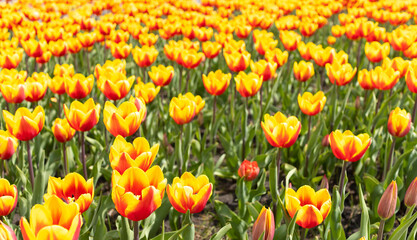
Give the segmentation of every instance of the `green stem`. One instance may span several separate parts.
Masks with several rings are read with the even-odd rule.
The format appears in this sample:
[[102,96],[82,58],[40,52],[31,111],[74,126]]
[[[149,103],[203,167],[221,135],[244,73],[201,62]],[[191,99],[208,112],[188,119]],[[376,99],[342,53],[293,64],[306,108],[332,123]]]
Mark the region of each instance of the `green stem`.
[[66,146],[65,142],[63,143],[62,144],[63,153],[64,167],[64,172],[66,176],[69,172],[68,167],[67,157],[66,150]]
[[344,191],[343,191],[344,186],[345,174],[347,166],[348,161],[344,161],[341,174],[339,181],[339,193],[343,203],[343,197]]
[[[307,177],[308,173],[309,161],[309,155],[310,154],[306,153],[305,166],[304,172],[304,176]],[[308,126],[307,139],[306,143],[309,144],[310,133],[311,129],[311,116],[309,116],[308,119]]]
[[415,101],[412,114],[412,123],[414,123],[416,118],[417,103],[417,95],[416,93]]
[[137,221],[133,221],[133,229],[134,231],[133,236],[133,240],[139,240],[139,222]]
[[80,132],[81,138],[81,146],[82,150],[81,153],[81,157],[83,168],[83,172],[85,180],[86,179],[88,179],[87,169],[86,165],[85,150],[85,139],[84,132]]
[[183,172],[183,162],[184,162],[182,154],[182,148],[183,132],[183,125],[181,125],[180,130],[180,138],[178,144],[179,142],[178,146],[177,146],[180,152],[179,153],[179,176],[181,176]]
[[389,170],[392,166],[393,162],[394,162],[393,155],[395,149],[396,139],[394,136],[393,139],[390,150],[388,158],[388,160],[387,164],[384,169],[383,176],[382,180],[385,180],[385,178]]
[[26,141],[27,151],[29,166],[30,179],[32,187],[32,192],[34,189],[34,185],[35,181],[34,176],[33,166],[31,154],[30,145],[30,141]]
[[216,101],[217,99],[216,97],[218,96],[214,96],[213,101],[213,106],[212,121],[212,125],[211,129],[212,133],[212,139],[211,143],[214,144],[215,144],[215,135],[216,137],[215,129],[216,113],[216,103],[217,105]]
[[383,218],[380,222],[380,226],[379,227],[377,240],[381,240],[383,239],[384,231],[385,221]]
[[242,141],[242,156],[241,160],[243,161],[245,159],[246,155],[246,136],[247,114],[248,98],[245,97],[244,102],[244,109],[243,113],[242,134],[243,134]]

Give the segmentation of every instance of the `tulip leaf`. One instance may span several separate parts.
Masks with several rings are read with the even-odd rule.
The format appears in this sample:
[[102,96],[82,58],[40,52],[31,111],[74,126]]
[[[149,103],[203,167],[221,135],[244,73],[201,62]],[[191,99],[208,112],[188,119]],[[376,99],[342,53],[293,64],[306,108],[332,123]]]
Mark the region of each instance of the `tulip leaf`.
[[390,240],[396,240],[400,239],[403,234],[406,234],[408,231],[409,226],[410,226],[414,223],[417,218],[417,211],[413,216],[400,224],[392,234],[389,239]]
[[209,239],[212,240],[221,240],[227,233],[229,231],[233,228],[232,227],[230,223],[229,223],[223,227]]
[[44,164],[44,160],[45,152],[43,149],[40,153],[39,158],[39,167],[36,173],[34,188],[33,194],[32,197],[32,206],[36,204],[41,203],[44,194],[44,190],[46,186],[46,180],[47,174],[45,174]]
[[370,234],[370,226],[368,210],[366,204],[363,194],[361,185],[359,184],[358,188],[359,194],[360,206],[362,210],[361,218],[360,235],[361,236],[365,236],[367,240],[368,239],[371,239],[369,238]]
[[125,217],[119,216],[117,220],[118,225],[117,225],[120,237],[120,239],[133,239],[133,232],[130,228],[129,220]]
[[183,231],[190,227],[189,223],[180,229],[176,231],[168,232],[164,232],[153,238],[150,240],[161,240],[166,239],[171,240],[178,239],[178,238]]
[[417,237],[417,223],[414,223],[414,225],[410,233],[409,234],[408,238],[406,239],[409,240],[415,240]]
[[365,184],[365,188],[368,193],[372,193],[374,189],[379,183],[379,181],[374,177],[366,173],[365,174],[363,178],[364,184]]
[[[403,159],[413,152],[414,149],[410,149],[404,153],[397,159],[395,159],[395,163],[390,169],[388,172],[388,173],[384,182],[384,188],[385,188],[389,185],[392,180],[396,179],[399,169],[402,165],[403,161]],[[394,159],[394,156],[393,157]]]
[[116,230],[113,230],[109,231],[105,234],[104,239],[105,240],[113,240],[120,239],[119,234],[120,233]]
[[294,230],[295,230],[296,221],[298,213],[298,211],[297,211],[290,222],[287,228],[287,230],[286,239],[291,240],[293,239]]

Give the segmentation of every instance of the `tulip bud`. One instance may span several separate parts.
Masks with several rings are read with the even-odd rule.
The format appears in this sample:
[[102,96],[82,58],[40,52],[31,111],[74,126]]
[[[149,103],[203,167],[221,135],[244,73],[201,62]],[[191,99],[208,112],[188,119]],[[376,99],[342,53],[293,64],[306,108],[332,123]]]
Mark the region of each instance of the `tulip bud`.
[[324,175],[320,184],[319,189],[323,189],[324,188],[329,189],[329,184],[328,179],[326,175]]
[[360,109],[361,105],[360,97],[358,95],[355,100],[355,107],[356,109]]
[[258,240],[263,233],[264,233],[263,238],[263,240],[272,240],[274,236],[275,228],[274,216],[271,210],[271,209],[263,207],[258,217],[253,226],[252,235],[252,240]]
[[404,201],[405,205],[409,208],[413,206],[417,205],[417,176],[411,183],[408,188],[405,195]]
[[251,181],[255,179],[258,176],[259,172],[259,168],[257,162],[255,161],[249,162],[251,161],[245,160],[244,160],[240,166],[238,172],[239,177],[244,178],[246,182],[247,181]]
[[325,147],[329,146],[329,135],[328,134],[324,136],[322,140],[322,146]]
[[383,194],[378,205],[377,213],[382,218],[380,219],[385,219],[385,220],[390,218],[394,215],[396,207],[397,197],[397,186],[396,181],[392,181]]

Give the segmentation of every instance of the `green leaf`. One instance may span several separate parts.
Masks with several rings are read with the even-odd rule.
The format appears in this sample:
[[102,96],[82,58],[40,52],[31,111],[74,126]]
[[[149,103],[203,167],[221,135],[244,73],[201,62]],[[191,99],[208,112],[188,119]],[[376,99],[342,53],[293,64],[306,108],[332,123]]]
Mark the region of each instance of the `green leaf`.
[[38,204],[42,202],[42,197],[43,199],[44,192],[46,185],[46,180],[47,174],[45,174],[44,167],[44,160],[45,152],[46,151],[42,150],[39,156],[39,167],[36,173],[34,188],[34,191],[32,197],[32,206],[36,204]]
[[361,218],[360,237],[366,236],[366,239],[370,239],[370,224],[368,211],[366,203],[364,199],[363,193],[362,190],[361,185],[358,186],[359,192],[359,196],[360,204],[362,211]]
[[179,230],[165,233],[163,233],[151,239],[152,240],[161,240],[165,239],[172,240],[177,239],[183,231],[187,229],[190,225],[187,224],[180,229]]
[[286,239],[291,240],[293,239],[294,229],[295,231],[296,220],[298,213],[298,211],[297,211],[289,224],[287,230],[287,235]]
[[396,240],[400,239],[401,236],[403,236],[403,234],[407,233],[409,227],[417,218],[417,211],[413,216],[400,224],[392,234],[389,239],[390,240]]
[[212,240],[221,240],[227,233],[231,228],[232,230],[232,227],[230,223],[227,224],[227,225],[223,227],[209,239]]

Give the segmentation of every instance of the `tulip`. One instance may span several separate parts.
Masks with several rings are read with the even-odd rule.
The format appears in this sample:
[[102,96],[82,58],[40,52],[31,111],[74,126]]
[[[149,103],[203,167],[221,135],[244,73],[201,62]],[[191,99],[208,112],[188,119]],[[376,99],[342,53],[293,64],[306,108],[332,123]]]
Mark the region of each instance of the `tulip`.
[[143,46],[142,48],[136,47],[132,50],[132,55],[134,60],[139,67],[147,67],[153,64],[154,63],[158,55],[158,52],[154,46],[149,47],[147,46]]
[[397,186],[396,181],[392,181],[385,191],[381,197],[378,205],[377,212],[381,220],[378,233],[378,240],[382,240],[383,236],[385,221],[390,218],[395,214],[397,199],[398,192],[397,191]]
[[22,107],[17,110],[14,115],[7,111],[3,109],[3,116],[6,123],[6,126],[8,130],[13,136],[22,141],[28,141],[32,139],[37,136],[42,129],[44,124],[45,116],[44,110],[41,106],[37,106],[33,112],[30,112],[29,109]]
[[134,88],[135,96],[143,99],[145,102],[147,104],[153,101],[156,96],[159,92],[161,87],[159,86],[155,87],[155,86],[152,82],[144,83],[142,82],[140,78],[138,78],[138,82],[135,86]]
[[64,143],[71,140],[73,137],[75,133],[75,129],[72,128],[69,124],[67,119],[64,119],[56,118],[53,124],[52,129],[53,134],[57,141]]
[[273,117],[268,114],[264,114],[264,122],[261,122],[261,126],[268,141],[272,146],[280,148],[287,148],[293,145],[297,139],[299,134],[301,130],[301,124],[296,117],[292,116],[288,117],[288,118],[280,112],[277,112]]
[[[18,140],[8,131],[0,130],[0,160],[7,160],[11,158],[16,151],[16,150],[18,146]],[[0,164],[4,164],[2,163],[0,163]]]
[[41,57],[36,58],[36,62],[40,64],[44,64],[48,62],[49,62],[49,61],[52,56],[51,52],[49,51],[45,51]]
[[139,128],[141,123],[145,116],[145,109],[138,110],[134,103],[127,101],[122,103],[118,108],[108,101],[106,101],[103,113],[103,121],[105,125],[107,130],[115,137],[119,135],[125,137],[130,136],[136,132]]
[[124,42],[120,42],[118,43],[112,42],[110,46],[111,52],[114,58],[119,59],[126,59],[129,55],[131,51],[132,47],[131,45]]
[[129,92],[135,79],[134,75],[128,78],[124,74],[120,72],[108,71],[107,72],[101,73],[99,78],[97,81],[97,85],[100,90],[108,99],[113,100],[118,100],[124,98]]
[[220,52],[221,48],[222,50],[222,45],[216,42],[213,42],[207,41],[202,43],[202,50],[206,58],[212,59],[218,56]]
[[286,208],[290,216],[293,218],[297,211],[298,212],[296,220],[296,223],[303,228],[312,228],[317,226],[322,223],[329,213],[332,205],[331,198],[330,194],[326,188],[320,190],[316,192],[314,189],[307,185],[304,185],[297,190],[297,192],[290,188],[285,191],[285,202]]
[[6,216],[10,214],[15,208],[17,204],[18,198],[18,191],[16,186],[14,185],[10,185],[9,181],[7,179],[1,178],[0,179],[0,217]]
[[379,62],[383,59],[389,55],[390,51],[390,47],[389,43],[380,44],[380,43],[375,41],[371,43],[366,42],[365,47],[365,54],[369,60],[369,61],[374,62]]
[[349,83],[353,78],[357,70],[355,66],[354,70],[350,64],[346,64],[340,65],[337,61],[330,64],[326,64],[326,69],[328,77],[332,84],[335,84],[339,86],[343,86]]
[[213,34],[213,29],[211,28],[197,28],[195,32],[195,34],[197,38],[200,42],[204,42],[210,40],[212,38]]
[[239,73],[236,77],[235,75],[236,86],[236,90],[245,98],[253,96],[259,91],[262,85],[263,79],[263,77],[258,75],[255,73],[251,73],[247,74],[244,72],[239,72]]
[[331,45],[332,45],[336,42],[336,38],[332,36],[328,36],[327,41],[328,44]]
[[265,54],[265,59],[269,62],[274,62],[277,64],[277,68],[281,67],[282,66],[288,61],[288,52],[286,51],[282,52],[279,48],[276,48],[272,50],[267,50]]
[[299,26],[299,28],[300,32],[303,36],[308,37],[312,36],[317,30],[319,26],[316,23],[307,21],[302,21]]
[[397,57],[393,59],[392,60],[387,57],[386,59],[385,57],[382,66],[382,68],[387,69],[391,68],[394,70],[399,72],[400,74],[399,78],[400,78],[404,77],[409,67],[409,61],[402,59],[404,58],[398,57]]
[[393,110],[390,113],[388,121],[388,130],[391,135],[395,137],[404,137],[410,131],[411,125],[411,115],[405,110],[398,107]]
[[417,58],[417,44],[415,41],[414,43],[410,45],[410,47],[403,51],[404,56],[411,59],[416,58]]
[[238,170],[238,174],[240,178],[244,178],[245,181],[250,181],[255,180],[259,173],[259,169],[258,164],[256,161],[252,161],[244,160],[241,164]]
[[18,81],[17,83],[9,82],[0,84],[0,90],[2,94],[4,99],[9,103],[19,103],[23,102],[24,99],[25,101],[25,84],[22,82]]
[[126,61],[124,60],[116,59],[113,61],[107,60],[103,66],[99,66],[101,65],[97,64],[94,70],[94,75],[96,79],[100,79],[100,76],[107,73],[108,72],[119,72],[125,75],[126,75],[126,69],[125,71],[126,65]]
[[70,52],[74,54],[77,53],[81,50],[82,46],[80,40],[77,38],[69,38],[67,41],[69,53]]
[[129,167],[122,175],[117,171],[113,171],[112,178],[112,199],[118,212],[123,216],[133,221],[144,220],[158,208],[161,204],[164,193],[167,180],[164,177],[161,168],[158,166],[154,166],[146,171],[146,172],[139,168],[135,167]]
[[271,38],[262,38],[255,42],[255,48],[260,55],[265,55],[266,51],[274,49],[278,43],[278,41]]
[[322,91],[319,91],[314,95],[309,92],[305,92],[302,96],[298,93],[298,103],[300,108],[303,113],[310,116],[314,116],[315,115],[322,111],[326,102],[326,97]]
[[263,81],[267,81],[275,77],[276,73],[277,65],[275,62],[268,62],[264,60],[259,60],[261,61],[255,62],[251,61],[250,65],[252,72],[256,73],[257,75],[262,76]]
[[63,65],[56,64],[54,68],[54,76],[61,76],[59,77],[67,76],[71,77],[75,74],[74,71],[74,66],[71,64],[61,64]]
[[202,77],[203,83],[205,88],[208,93],[214,96],[218,96],[223,94],[229,85],[230,84],[231,74],[229,73],[225,74],[220,69],[215,72],[211,71],[207,76],[204,73]]
[[67,52],[68,47],[66,42],[60,39],[61,40],[55,41],[53,41],[49,42],[49,46],[48,48],[52,55],[56,57],[60,57],[64,56]]
[[255,240],[259,240],[262,234],[263,234],[263,236],[262,240],[272,240],[274,236],[275,232],[275,225],[274,216],[272,210],[268,208],[263,207],[258,217],[253,226],[252,233],[252,239]]
[[362,69],[358,74],[358,82],[361,87],[365,90],[370,90],[374,89],[374,88],[373,84],[371,80],[369,71],[366,69]]
[[21,61],[23,56],[23,49],[8,49],[2,51],[4,52],[0,53],[0,67],[7,69],[10,69],[17,68]]
[[94,83],[94,79],[93,75],[89,75],[88,78],[81,74],[76,74],[72,77],[65,77],[65,92],[72,98],[77,99],[81,99],[86,97],[91,91],[93,87]]
[[405,195],[404,200],[404,202],[408,209],[409,208],[410,208],[417,205],[417,176],[411,183],[408,188]]
[[85,212],[89,207],[94,197],[94,185],[93,178],[91,178],[86,181],[80,174],[76,173],[69,173],[63,179],[50,176],[48,183],[48,190],[44,197],[46,203],[51,196],[56,196],[64,202],[68,204],[75,202],[79,207],[80,214],[81,213]]
[[326,64],[331,63],[332,63],[336,53],[334,49],[330,47],[328,47],[324,49],[320,47],[318,47],[310,49],[310,53],[312,57],[316,64],[322,67],[326,66]]
[[301,36],[295,32],[293,31],[280,31],[279,37],[284,46],[286,50],[291,51],[293,51],[298,48],[297,47],[298,44],[301,40]]
[[154,46],[159,38],[158,35],[157,35],[150,33],[148,34],[140,34],[139,37],[139,43],[143,46]]
[[337,38],[340,37],[345,34],[345,28],[343,26],[337,25],[335,25],[331,27],[331,32],[333,36]]
[[204,208],[208,200],[211,196],[213,187],[206,175],[201,175],[197,178],[188,172],[184,172],[181,177],[175,177],[172,184],[167,186],[167,192],[168,198],[174,209],[182,213],[186,213],[188,210],[191,213],[197,213],[201,212]]
[[385,69],[379,66],[375,67],[377,68],[371,70],[370,73],[370,78],[374,87],[380,90],[388,90],[393,88],[395,84],[399,81],[400,76],[400,72],[396,71],[392,68],[389,68]]
[[398,28],[391,33],[389,38],[388,39],[390,43],[394,50],[399,51],[403,51],[409,48],[414,41],[415,41],[417,37],[414,33],[413,35],[411,30]]
[[96,40],[96,34],[93,32],[85,32],[83,33],[79,33],[77,34],[77,38],[81,44],[83,48],[88,48],[93,46]]
[[65,93],[65,83],[66,77],[56,76],[52,79],[49,79],[48,83],[47,83],[50,90],[55,94],[61,95]]
[[131,167],[137,167],[145,171],[149,169],[153,162],[159,149],[159,143],[151,147],[146,139],[141,137],[137,138],[131,143],[127,142],[122,136],[117,136],[112,145],[110,149],[110,154],[109,158],[112,169],[122,174]]
[[185,124],[189,122],[193,119],[196,114],[196,107],[197,107],[196,103],[192,100],[181,94],[178,95],[180,96],[172,98],[169,107],[169,113],[170,115],[177,124],[181,125]]
[[42,99],[45,95],[48,87],[47,84],[50,79],[49,75],[42,73],[38,75],[41,77],[35,78],[36,72],[33,77],[29,77],[25,82],[25,87],[24,85],[25,93],[25,100],[31,102],[36,102]]
[[172,66],[168,66],[166,67],[162,65],[158,65],[158,67],[152,66],[151,71],[147,73],[151,79],[154,83],[156,85],[162,87],[168,85],[171,81],[174,75],[174,69]]
[[8,226],[2,222],[0,220],[0,239],[13,240],[17,240],[17,238],[13,230]]
[[36,58],[36,57],[40,57],[42,56],[44,51],[47,49],[47,45],[45,41],[39,41],[39,42],[34,39],[30,39],[26,41],[21,41],[21,44],[23,48],[28,56]]
[[249,65],[251,54],[246,51],[245,51],[241,53],[237,51],[235,51],[231,53],[224,53],[224,56],[226,63],[231,71],[236,72],[244,71],[248,66]]
[[177,63],[188,69],[192,69],[197,67],[204,59],[204,54],[195,50],[184,50],[179,52],[177,60]]
[[315,43],[309,42],[306,44],[304,42],[300,42],[297,47],[297,49],[301,56],[304,60],[308,61],[312,59],[312,54],[311,56],[312,48],[318,47],[314,44]]
[[247,38],[252,30],[252,26],[248,25],[237,25],[235,29],[235,33],[237,37],[243,39]]
[[295,62],[293,68],[294,74],[295,79],[301,82],[304,82],[310,79],[314,74],[314,68],[313,63],[309,62],[301,61],[299,63]]
[[117,25],[110,22],[108,22],[98,21],[97,24],[97,28],[100,32],[101,34],[105,35],[109,35],[112,31],[113,30],[114,30],[116,26]]
[[115,43],[119,43],[122,42],[127,43],[129,39],[129,32],[126,32],[122,30],[114,30],[110,32],[110,36],[109,37],[111,41]]
[[22,234],[24,240],[43,239],[78,239],[83,222],[82,217],[79,211],[79,206],[75,203],[66,204],[56,196],[52,196],[47,199],[43,205],[37,204],[33,206],[30,215],[30,224],[25,217],[22,217],[20,221],[20,227]]
[[198,95],[195,96],[191,93],[189,92],[184,95],[183,96],[191,100],[192,101],[196,104],[195,115],[198,115],[202,109],[203,109],[205,105],[205,101]]

